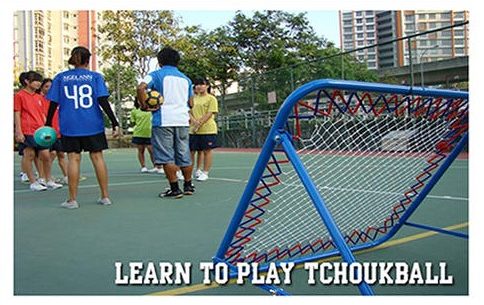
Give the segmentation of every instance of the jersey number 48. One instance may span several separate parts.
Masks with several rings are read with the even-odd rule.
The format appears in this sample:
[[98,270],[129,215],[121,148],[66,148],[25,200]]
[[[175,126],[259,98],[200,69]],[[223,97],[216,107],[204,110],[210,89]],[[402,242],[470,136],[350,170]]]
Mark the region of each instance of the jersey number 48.
[[[73,100],[75,109],[79,109],[79,107],[86,109],[91,107],[93,104],[92,91],[93,91],[91,86],[87,84],[84,84],[80,86],[75,85],[71,86],[64,86],[64,91],[65,95],[68,99]],[[70,92],[70,88],[72,88],[72,93]]]

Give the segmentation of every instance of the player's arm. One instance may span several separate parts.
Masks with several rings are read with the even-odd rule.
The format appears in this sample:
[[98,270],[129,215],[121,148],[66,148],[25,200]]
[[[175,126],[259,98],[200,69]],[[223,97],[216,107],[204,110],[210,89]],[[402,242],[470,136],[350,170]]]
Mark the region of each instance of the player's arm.
[[147,83],[143,82],[141,82],[137,87],[137,96],[139,104],[141,109],[145,109],[147,108],[145,102],[147,100],[147,96],[146,91],[148,87]]
[[199,120],[200,122],[200,126],[204,124],[211,118],[214,113],[209,111],[210,112],[208,112]]
[[23,143],[25,139],[21,126],[21,120],[20,113],[19,111],[15,111],[14,114],[15,133],[15,140],[20,143]]
[[199,121],[200,121],[200,126],[201,126],[207,122],[214,114],[218,112],[217,102],[216,99],[214,100],[212,100],[207,112]]
[[193,108],[194,102],[194,97],[192,96],[191,95],[188,101],[188,105],[190,109]]
[[46,122],[45,125],[48,126],[52,127],[52,123],[53,117],[55,113],[56,109],[57,111],[58,104],[54,102],[50,101],[49,108],[47,114]]
[[116,130],[119,125],[118,121],[115,116],[110,105],[108,101],[108,96],[103,96],[98,98],[98,102],[100,106],[106,114],[111,122],[112,126],[113,132]]

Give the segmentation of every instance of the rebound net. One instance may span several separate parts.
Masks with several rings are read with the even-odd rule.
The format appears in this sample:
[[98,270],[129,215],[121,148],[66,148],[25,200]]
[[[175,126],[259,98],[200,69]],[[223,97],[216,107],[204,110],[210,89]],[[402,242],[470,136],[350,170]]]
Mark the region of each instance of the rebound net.
[[[253,262],[262,263],[289,261],[302,262],[342,253],[347,250],[357,250],[378,245],[393,236],[424,198],[462,148],[467,139],[468,123],[468,93],[439,90],[428,90],[368,83],[319,80],[301,87],[287,98],[271,131],[216,258],[234,265],[238,262]],[[341,235],[345,246],[338,246],[335,234],[321,218],[328,215]],[[320,205],[327,207],[326,212],[321,212]]]

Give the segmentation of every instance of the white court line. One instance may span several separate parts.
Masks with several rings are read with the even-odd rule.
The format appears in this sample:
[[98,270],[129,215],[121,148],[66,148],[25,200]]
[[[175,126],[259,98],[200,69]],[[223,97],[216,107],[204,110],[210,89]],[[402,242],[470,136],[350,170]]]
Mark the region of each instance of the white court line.
[[[130,182],[110,183],[108,187],[117,186],[125,186],[146,184],[150,184],[159,183],[161,184],[165,182],[165,178],[161,180],[147,180]],[[461,197],[445,196],[431,195],[427,195],[427,198],[447,200],[468,201],[468,198]],[[374,191],[370,191],[358,189],[331,188],[325,187],[327,189],[333,189],[350,191],[354,192],[371,193],[376,193],[389,194],[400,195],[399,193],[387,192]],[[249,181],[247,180],[224,178],[210,177],[210,180],[222,181],[238,183],[246,183]],[[79,185],[79,189],[98,188],[98,184],[92,184],[90,185]],[[28,193],[33,191],[27,189],[22,190],[14,190],[14,193]],[[25,184],[26,188],[29,185]],[[62,189],[68,189],[66,187]]]

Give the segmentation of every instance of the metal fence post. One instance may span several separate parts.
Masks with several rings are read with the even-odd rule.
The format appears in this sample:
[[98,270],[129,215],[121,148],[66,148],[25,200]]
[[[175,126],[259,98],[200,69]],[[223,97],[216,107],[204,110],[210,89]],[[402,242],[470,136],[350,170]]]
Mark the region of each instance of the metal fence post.
[[410,81],[410,87],[413,87],[414,85],[414,80],[413,57],[411,41],[411,38],[408,38],[407,42],[408,46],[409,57]]
[[256,139],[256,135],[255,116],[255,76],[251,78],[252,82],[251,87],[251,104],[252,102],[251,113],[252,121],[251,121],[252,141],[253,147],[257,147]]

